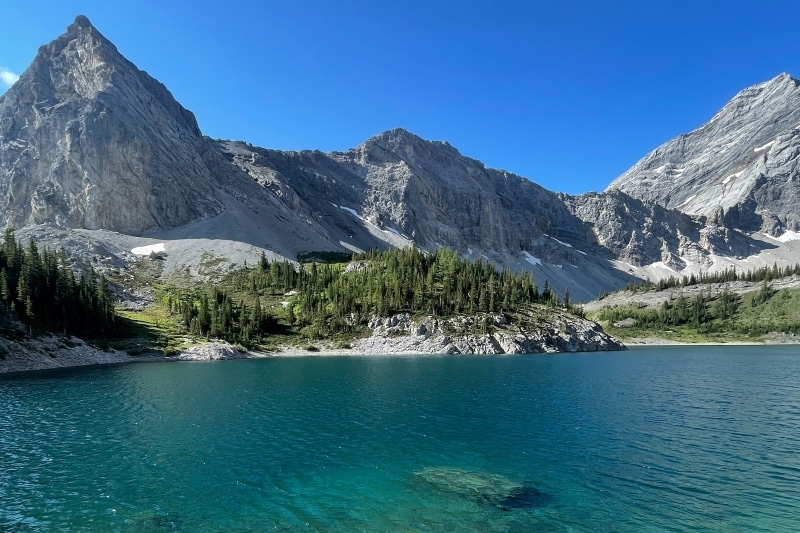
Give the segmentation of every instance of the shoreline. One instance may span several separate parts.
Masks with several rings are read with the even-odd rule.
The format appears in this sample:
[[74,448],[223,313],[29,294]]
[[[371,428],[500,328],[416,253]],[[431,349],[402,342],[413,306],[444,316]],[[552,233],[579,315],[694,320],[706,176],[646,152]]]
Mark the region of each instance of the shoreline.
[[646,337],[642,338],[633,338],[621,341],[628,347],[637,346],[762,346],[785,345],[800,345],[800,338],[795,337],[787,338],[769,338],[759,341],[745,341],[741,340],[723,341],[711,341],[695,342],[679,341],[654,337]]
[[[323,345],[314,351],[296,346],[283,346],[271,351],[239,351],[227,342],[213,341],[186,349],[174,356],[156,355],[143,355],[135,356],[116,350],[103,351],[75,338],[50,336],[16,343],[12,351],[8,350],[9,341],[3,338],[7,355],[0,362],[0,375],[11,375],[42,371],[139,363],[164,363],[186,361],[196,362],[272,358],[315,357],[335,357],[339,356],[358,357],[439,356],[452,354],[417,350],[379,353],[358,345],[352,348],[336,348]],[[788,339],[769,339],[762,341],[700,342],[696,343],[654,338],[634,338],[626,342],[627,347],[640,348],[652,346],[755,346],[800,345],[800,337]],[[10,355],[19,352],[25,354],[20,356]],[[576,352],[550,352],[555,353],[580,353]]]

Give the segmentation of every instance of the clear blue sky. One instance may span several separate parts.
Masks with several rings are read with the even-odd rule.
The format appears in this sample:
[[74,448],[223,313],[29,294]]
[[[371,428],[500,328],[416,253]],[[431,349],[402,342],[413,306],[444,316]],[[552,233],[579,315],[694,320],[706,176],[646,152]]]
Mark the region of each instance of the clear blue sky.
[[78,14],[84,14],[128,59],[164,83],[183,105],[194,112],[204,133],[213,137],[239,139],[268,148],[346,150],[387,129],[401,126],[429,140],[447,140],[464,154],[528,178],[552,190],[575,193],[601,189],[658,144],[701,125],[740,89],[786,72],[800,78],[800,3],[763,1],[545,1],[327,0],[197,1],[139,0],[135,2],[30,0],[0,3],[0,68],[19,75],[33,59],[39,46],[59,36]]

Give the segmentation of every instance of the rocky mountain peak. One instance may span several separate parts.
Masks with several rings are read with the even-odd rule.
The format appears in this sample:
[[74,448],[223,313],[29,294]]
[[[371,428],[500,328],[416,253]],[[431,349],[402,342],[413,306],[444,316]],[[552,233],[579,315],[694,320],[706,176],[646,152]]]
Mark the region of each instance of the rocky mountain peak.
[[795,88],[798,84],[798,80],[792,77],[789,73],[784,72],[771,79],[764,83],[764,85],[791,85]]
[[382,142],[394,144],[407,144],[417,142],[426,142],[425,140],[411,132],[403,128],[393,128],[370,138],[364,143],[377,142]]
[[693,215],[716,217],[720,208],[726,213],[735,211],[738,229],[773,233],[776,228],[800,229],[800,217],[795,207],[800,199],[800,182],[797,178],[797,168],[800,163],[800,82],[785,73],[742,90],[705,124],[660,146],[611,183],[607,190],[619,189],[635,198],[652,202]]
[[174,226],[219,210],[221,206],[214,193],[210,173],[198,151],[204,142],[193,114],[178,104],[164,86],[131,63],[83,16],[78,16],[62,35],[40,49],[34,61],[0,100],[0,225],[21,226],[49,221],[65,227],[102,228],[138,233],[153,228]]
[[99,32],[85,15],[77,15],[73,23],[68,26],[64,34],[58,39],[50,44],[54,44],[60,42],[73,40],[85,34],[91,35],[98,39],[102,40],[104,45],[109,46],[116,51],[116,47]]
[[426,140],[403,128],[395,128],[384,132],[368,139],[357,148],[350,151],[362,162],[366,163],[370,161],[381,163],[397,163],[402,162],[408,165],[413,165],[418,161],[426,161],[430,159],[441,159],[441,157],[463,157],[458,151],[447,142]]
[[767,81],[759,83],[744,89],[735,95],[708,123],[712,124],[721,118],[726,118],[732,121],[742,116],[748,116],[768,114],[773,114],[788,103],[797,98],[798,88],[798,81],[785,72]]
[[114,65],[122,59],[114,45],[109,41],[83,16],[79,16],[67,29],[65,33],[50,43],[39,48],[38,53],[32,64],[21,76],[23,83],[28,82],[38,97],[48,96],[53,100],[49,102],[39,99],[38,102],[56,104],[68,94],[55,95],[53,89],[57,84],[61,90],[68,89],[81,97],[92,98],[107,87]]
[[84,15],[77,15],[73,24],[68,27],[68,29],[74,27],[81,27],[86,28],[93,27],[91,23],[88,18]]

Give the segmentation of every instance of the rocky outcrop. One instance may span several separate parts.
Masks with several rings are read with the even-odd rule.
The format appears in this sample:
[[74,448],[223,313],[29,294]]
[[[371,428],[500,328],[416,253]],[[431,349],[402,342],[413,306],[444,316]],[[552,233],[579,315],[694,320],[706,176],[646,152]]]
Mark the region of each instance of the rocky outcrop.
[[432,317],[413,319],[407,314],[375,318],[368,324],[373,333],[368,337],[360,340],[353,347],[353,352],[369,354],[404,354],[421,353],[444,354],[524,354],[566,352],[624,350],[623,344],[604,333],[596,323],[555,310],[548,309],[533,312],[524,319],[512,322],[504,315],[459,316],[445,319]]
[[796,207],[800,198],[800,83],[787,74],[782,74],[771,80],[752,86],[740,92],[707,123],[660,146],[611,183],[606,191],[620,190],[635,198],[689,214],[710,217],[719,216],[731,228],[749,232],[764,231],[778,237],[785,229],[800,230],[800,214]]
[[182,350],[178,355],[168,358],[172,360],[189,361],[210,361],[240,359],[244,359],[249,358],[247,354],[241,352],[228,343],[221,341],[214,341]]

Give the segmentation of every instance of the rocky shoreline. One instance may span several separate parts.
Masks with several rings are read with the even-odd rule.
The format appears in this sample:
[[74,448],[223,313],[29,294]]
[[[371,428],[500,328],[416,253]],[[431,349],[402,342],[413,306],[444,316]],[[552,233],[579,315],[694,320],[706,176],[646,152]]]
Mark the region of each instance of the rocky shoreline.
[[8,373],[98,365],[126,363],[149,360],[158,360],[153,357],[135,357],[125,352],[113,350],[105,351],[87,344],[82,340],[74,337],[46,335],[38,337],[15,341],[0,337],[0,374]]
[[462,316],[444,319],[429,317],[414,320],[408,313],[384,318],[375,318],[368,324],[373,334],[356,342],[353,349],[359,353],[372,354],[396,354],[415,353],[438,354],[529,354],[585,351],[590,352],[616,350],[625,350],[624,344],[606,334],[596,323],[555,310],[550,310],[548,314],[535,317],[528,317],[519,323],[511,322],[504,315]]
[[175,356],[151,355],[133,356],[124,351],[99,349],[75,337],[49,335],[15,341],[0,337],[0,373],[8,373],[84,366],[140,362],[173,361],[210,361],[280,356],[313,355],[481,354],[526,354],[589,351],[625,350],[625,345],[603,332],[596,323],[554,310],[545,317],[530,317],[521,324],[511,323],[504,315],[461,316],[445,319],[433,317],[414,319],[408,314],[373,318],[369,325],[372,332],[369,336],[355,340],[348,348],[334,347],[323,341],[310,350],[287,345],[271,352],[244,352],[223,341],[214,341],[185,349]]
[[90,345],[76,337],[47,335],[16,342],[0,337],[0,374],[58,369],[87,366],[148,362],[191,361],[209,361],[239,359],[268,356],[272,354],[241,352],[225,341],[213,341],[186,349],[174,356],[165,356],[157,352],[134,356],[126,352],[112,349],[104,350]]

